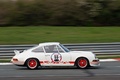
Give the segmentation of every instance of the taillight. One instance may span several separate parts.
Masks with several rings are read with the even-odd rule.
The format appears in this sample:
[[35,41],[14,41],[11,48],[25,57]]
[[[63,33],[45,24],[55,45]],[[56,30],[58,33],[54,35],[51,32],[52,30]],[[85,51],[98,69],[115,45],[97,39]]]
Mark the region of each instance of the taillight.
[[13,61],[18,61],[18,59],[14,58],[13,57]]

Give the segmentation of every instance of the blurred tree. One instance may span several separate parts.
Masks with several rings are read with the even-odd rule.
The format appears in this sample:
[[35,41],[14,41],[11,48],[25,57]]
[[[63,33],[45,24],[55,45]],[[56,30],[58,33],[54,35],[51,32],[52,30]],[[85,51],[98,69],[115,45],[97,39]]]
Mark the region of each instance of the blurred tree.
[[0,1],[0,25],[71,25],[80,26],[84,25],[84,26],[109,25],[120,25],[119,21],[120,19],[120,0],[16,0],[12,0],[10,1]]
[[99,0],[98,2],[101,6],[101,8],[99,12],[99,15],[95,17],[94,18],[96,23],[100,25],[112,25],[110,26],[116,25],[120,25],[120,23],[117,21],[120,20],[120,1],[118,0]]

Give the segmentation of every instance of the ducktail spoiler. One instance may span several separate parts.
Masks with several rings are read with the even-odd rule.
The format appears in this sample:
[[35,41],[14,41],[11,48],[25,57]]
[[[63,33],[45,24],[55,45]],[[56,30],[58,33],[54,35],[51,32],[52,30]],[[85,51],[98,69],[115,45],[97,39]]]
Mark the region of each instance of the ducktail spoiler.
[[15,55],[21,54],[20,53],[20,51],[16,50],[14,50]]

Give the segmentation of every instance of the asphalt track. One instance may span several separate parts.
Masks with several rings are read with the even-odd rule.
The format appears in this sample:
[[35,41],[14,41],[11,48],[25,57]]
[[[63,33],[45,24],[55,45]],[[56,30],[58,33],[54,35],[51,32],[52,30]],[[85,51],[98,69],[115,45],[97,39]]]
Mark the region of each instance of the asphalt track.
[[45,67],[41,69],[40,67],[38,70],[29,70],[25,67],[20,67],[13,65],[0,65],[0,80],[115,80],[113,79],[118,80],[120,80],[120,62],[118,61],[114,61],[112,62],[101,62],[101,66],[99,67],[94,67],[94,68],[92,67],[88,69],[78,69],[74,67],[64,67],[60,68],[54,67]]

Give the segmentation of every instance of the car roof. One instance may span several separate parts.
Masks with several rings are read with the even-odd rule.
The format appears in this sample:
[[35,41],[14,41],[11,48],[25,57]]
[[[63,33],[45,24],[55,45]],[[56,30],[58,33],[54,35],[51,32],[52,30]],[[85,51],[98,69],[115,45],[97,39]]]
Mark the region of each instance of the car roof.
[[51,45],[59,45],[61,43],[57,42],[46,42],[44,43],[40,43],[39,46]]

